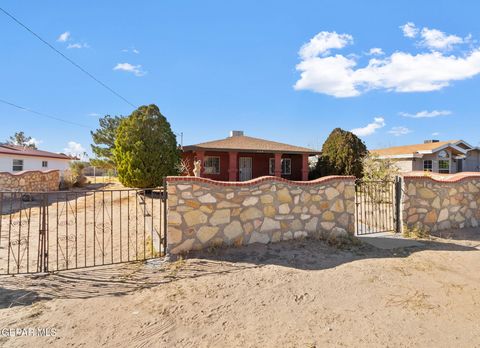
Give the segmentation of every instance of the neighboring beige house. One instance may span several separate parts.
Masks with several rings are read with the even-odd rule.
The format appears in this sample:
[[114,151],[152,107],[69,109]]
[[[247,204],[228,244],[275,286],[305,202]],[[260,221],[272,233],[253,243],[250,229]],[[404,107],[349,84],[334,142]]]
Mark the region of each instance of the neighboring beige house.
[[463,140],[444,141],[432,140],[426,140],[423,144],[419,144],[391,147],[382,149],[370,150],[371,153],[377,155],[381,159],[393,159],[401,172],[425,171],[443,174],[451,174],[461,172],[480,172],[480,149],[477,147],[473,147]]

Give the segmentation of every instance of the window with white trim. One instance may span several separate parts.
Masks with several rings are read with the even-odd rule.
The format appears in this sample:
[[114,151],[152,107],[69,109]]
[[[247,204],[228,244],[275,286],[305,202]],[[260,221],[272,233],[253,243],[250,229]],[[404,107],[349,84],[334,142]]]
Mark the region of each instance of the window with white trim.
[[214,156],[206,156],[204,160],[204,173],[207,174],[220,174],[220,157]]
[[48,161],[42,161],[42,168],[47,168],[48,166]]
[[433,161],[431,160],[424,160],[423,163],[423,170],[428,172],[432,172],[433,168]]
[[[282,158],[281,163],[281,175],[291,175],[291,159],[289,158]],[[275,158],[270,158],[269,161],[269,175],[274,175],[275,173]]]
[[22,160],[17,159],[13,159],[12,166],[12,171],[23,171],[24,161]]

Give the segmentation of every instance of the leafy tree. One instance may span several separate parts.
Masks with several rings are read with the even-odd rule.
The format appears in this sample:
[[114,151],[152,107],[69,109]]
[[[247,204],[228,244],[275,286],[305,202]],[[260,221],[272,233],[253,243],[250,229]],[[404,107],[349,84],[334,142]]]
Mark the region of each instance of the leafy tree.
[[26,136],[24,132],[20,131],[21,132],[16,132],[12,137],[11,135],[7,141],[8,144],[22,146],[29,147],[27,148],[37,149],[32,137],[28,136]]
[[113,152],[113,147],[114,149],[117,129],[121,121],[125,117],[121,116],[113,116],[107,115],[99,119],[99,127],[95,132],[91,130],[92,139],[94,144],[91,145],[92,151],[96,158],[91,160],[91,165],[106,169],[111,169],[115,168],[115,164]]
[[170,125],[157,106],[153,104],[148,106],[141,106],[128,117],[122,120],[118,127],[113,152],[120,182],[127,187],[137,187],[141,188],[154,187],[162,185],[163,178],[169,175],[176,175],[179,162],[180,162],[180,156],[175,135],[172,131]]
[[370,181],[393,181],[398,174],[399,170],[394,161],[390,159],[379,159],[377,155],[370,154],[363,159],[363,179]]
[[323,145],[321,153],[315,169],[316,176],[337,175],[353,175],[359,178],[362,177],[363,169],[363,159],[368,153],[366,146],[361,139],[351,132],[336,128],[331,133]]

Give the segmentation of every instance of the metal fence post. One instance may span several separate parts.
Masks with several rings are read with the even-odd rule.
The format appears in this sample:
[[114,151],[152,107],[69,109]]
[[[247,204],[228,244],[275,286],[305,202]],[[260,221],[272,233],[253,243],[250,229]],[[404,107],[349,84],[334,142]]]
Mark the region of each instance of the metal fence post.
[[402,231],[401,209],[402,203],[402,177],[398,176],[397,176],[395,180],[395,211],[396,233],[401,233]]
[[40,206],[40,220],[41,218],[39,229],[39,242],[38,249],[37,268],[37,272],[48,272],[48,265],[47,242],[47,212],[48,198],[48,194],[43,193]]
[[168,201],[167,202],[168,196],[167,198],[168,193],[167,190],[167,182],[165,177],[163,180],[163,192],[161,200],[163,207],[163,234],[164,232],[163,241],[163,252],[164,256],[166,256],[167,248],[167,231],[168,227],[167,220],[167,209],[168,209],[167,205]]

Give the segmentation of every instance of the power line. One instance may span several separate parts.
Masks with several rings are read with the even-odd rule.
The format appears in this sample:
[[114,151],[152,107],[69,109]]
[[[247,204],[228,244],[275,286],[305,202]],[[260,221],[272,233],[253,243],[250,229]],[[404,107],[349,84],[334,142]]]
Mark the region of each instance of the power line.
[[11,14],[2,8],[0,6],[0,10],[22,27],[33,35],[43,43],[62,57],[77,68],[99,84],[118,97],[131,106],[137,108],[136,106],[124,97],[107,85],[98,79],[93,75],[71,59],[57,49],[41,37],[28,27],[21,22]]
[[25,107],[20,106],[2,99],[0,99],[0,102],[7,105],[17,108],[21,110],[27,111],[34,114],[47,118],[62,122],[81,127],[88,128],[90,129],[91,127],[78,123],[63,119],[53,116],[36,111]]

